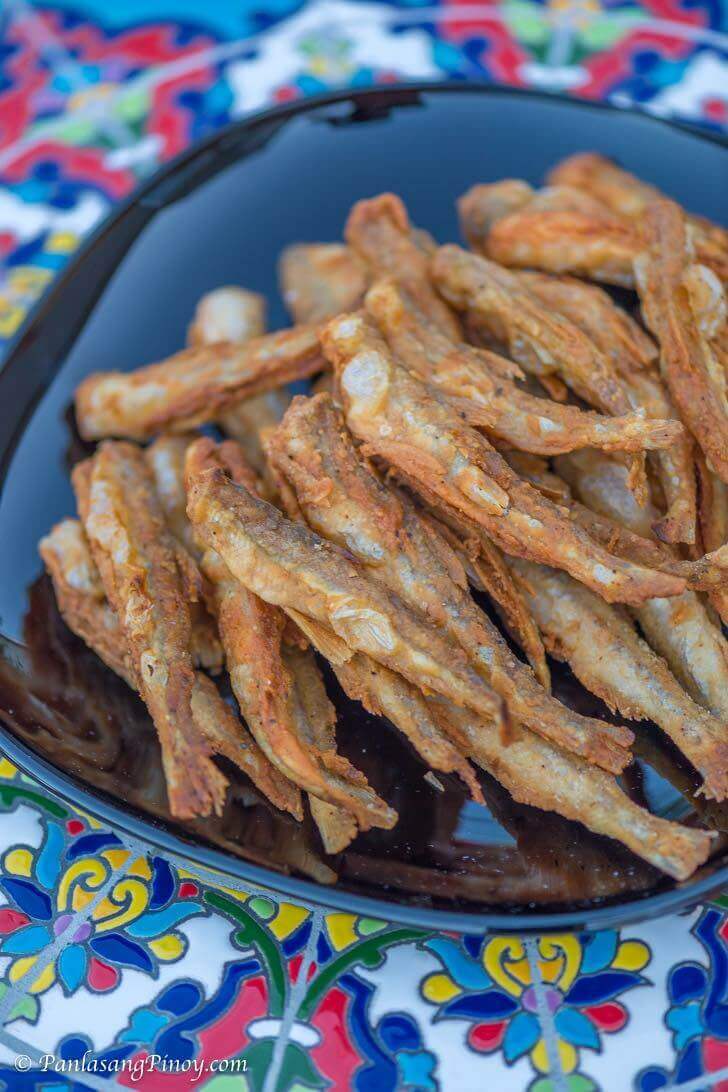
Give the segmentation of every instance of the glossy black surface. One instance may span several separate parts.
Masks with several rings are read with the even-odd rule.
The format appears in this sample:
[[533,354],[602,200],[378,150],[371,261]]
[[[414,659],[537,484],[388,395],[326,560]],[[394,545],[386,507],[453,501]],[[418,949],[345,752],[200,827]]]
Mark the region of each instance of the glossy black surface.
[[[55,520],[73,511],[68,469],[84,452],[68,410],[75,384],[91,370],[134,367],[181,348],[193,307],[202,293],[222,283],[240,283],[267,294],[272,327],[286,322],[276,291],[276,256],[287,242],[337,239],[352,201],[388,188],[401,193],[415,220],[443,241],[457,238],[454,198],[471,184],[510,175],[538,182],[552,162],[571,151],[593,148],[611,155],[696,210],[720,220],[728,172],[725,149],[704,138],[636,116],[518,93],[446,88],[362,93],[275,112],[233,127],[164,172],[102,229],[44,303],[22,335],[0,379],[0,713],[10,728],[2,748],[51,787],[119,828],[184,856],[301,898],[444,928],[541,928],[611,924],[682,905],[728,879],[721,838],[714,861],[686,884],[676,888],[620,847],[562,819],[514,804],[499,786],[482,775],[488,809],[466,802],[457,781],[441,777],[444,793],[422,779],[426,769],[392,728],[354,708],[329,681],[338,706],[340,747],[402,816],[394,831],[362,835],[340,859],[325,859],[310,823],[300,827],[268,806],[239,775],[223,818],[179,826],[168,819],[156,737],[142,705],[62,624],[37,556],[36,542]],[[658,814],[688,818],[696,779],[651,726],[637,728],[639,760],[624,779],[630,793]],[[554,670],[558,696],[585,712],[605,712],[563,669]],[[728,831],[728,810],[714,807],[701,819]],[[300,877],[330,882],[337,872],[336,887],[315,886]]]

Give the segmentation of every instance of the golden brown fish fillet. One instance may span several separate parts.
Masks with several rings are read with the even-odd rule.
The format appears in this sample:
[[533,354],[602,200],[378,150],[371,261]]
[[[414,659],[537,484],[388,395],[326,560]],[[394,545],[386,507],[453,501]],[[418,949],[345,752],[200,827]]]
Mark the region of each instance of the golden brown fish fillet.
[[516,475],[481,434],[463,424],[455,412],[433,388],[425,386],[396,363],[380,335],[364,317],[356,314],[337,318],[328,324],[322,335],[325,352],[335,366],[347,423],[352,432],[365,443],[365,453],[375,453],[417,485],[418,492],[431,492],[482,527],[505,552],[561,566],[609,600],[638,603],[656,595],[678,594],[686,587],[683,580],[624,562],[605,551],[574,525],[564,513]]
[[[102,660],[134,690],[138,690],[139,683],[126,651],[126,641],[116,616],[108,604],[80,522],[68,519],[59,524],[41,541],[40,551],[51,577],[59,607],[66,623]],[[300,817],[300,794],[269,762],[238,718],[224,701],[212,681],[197,671],[191,697],[192,715],[215,753],[224,755],[248,775],[261,792],[276,806]]]
[[593,446],[607,450],[635,450],[672,447],[684,433],[680,422],[648,420],[640,413],[613,418],[533,396],[508,379],[491,373],[488,368],[490,354],[467,345],[453,343],[420,311],[404,289],[391,279],[376,281],[366,296],[366,309],[378,324],[393,351],[408,370],[439,389],[461,410],[470,424],[482,427],[491,435],[522,450],[544,455],[558,454],[584,446]]
[[703,451],[710,467],[724,481],[728,483],[728,378],[694,310],[696,295],[688,290],[685,277],[703,269],[707,278],[712,278],[717,294],[723,294],[714,274],[702,267],[694,266],[684,217],[678,205],[668,200],[659,200],[648,206],[644,215],[645,249],[634,266],[644,319],[660,345],[660,368],[673,400],[684,422]]
[[728,797],[728,725],[697,705],[680,686],[665,664],[638,635],[627,617],[566,575],[555,570],[514,559],[512,565],[551,652],[556,658],[567,661],[581,683],[623,716],[654,721],[673,741],[703,777],[705,796],[721,801]]
[[406,287],[415,300],[420,310],[447,335],[454,340],[460,340],[460,325],[452,310],[436,292],[430,280],[428,252],[414,239],[407,211],[401,199],[395,195],[386,193],[370,199],[359,201],[352,207],[345,229],[345,237],[350,246],[365,263],[373,277],[391,276]]
[[76,391],[76,414],[79,431],[86,440],[116,435],[143,441],[164,430],[180,432],[216,418],[228,407],[244,398],[274,389],[294,380],[310,376],[322,367],[316,325],[311,325],[267,334],[244,345],[225,342],[182,351],[160,363],[146,366],[130,373],[110,372],[94,374],[86,378]]
[[75,468],[73,478],[82,522],[109,604],[123,626],[130,664],[139,683],[139,692],[149,710],[159,736],[171,812],[180,819],[222,811],[227,781],[211,761],[211,748],[196,723],[190,706],[195,677],[190,650],[191,624],[175,547],[142,450],[129,443],[106,442],[100,446],[92,460]]
[[[613,213],[639,226],[649,203],[662,196],[658,189],[619,167],[609,159],[596,153],[581,153],[569,157],[556,165],[549,174],[549,181],[554,184],[576,187],[599,201]],[[688,213],[687,218],[694,236],[698,260],[710,267],[724,280],[728,280],[728,231],[703,217]]]
[[279,260],[279,282],[283,299],[294,323],[321,322],[343,311],[347,311],[359,306],[366,291],[369,278],[366,267],[352,249],[341,243],[292,244],[284,249]]
[[[284,775],[311,794],[354,813],[362,828],[393,825],[397,816],[369,787],[364,777],[330,746],[330,735],[324,731],[325,725],[310,726],[307,716],[307,704],[301,698],[301,680],[294,676],[284,658],[282,643],[286,621],[283,613],[262,600],[235,579],[219,553],[209,544],[200,563],[209,582],[233,690],[246,720],[259,744],[270,760]],[[186,462],[186,480],[192,481],[211,468],[223,468],[238,481],[252,486],[254,477],[244,463],[241,452],[231,440],[219,445],[203,437],[188,450]],[[308,655],[308,670],[313,675],[319,673],[316,664]],[[327,707],[327,717],[333,715],[333,710]]]
[[429,702],[440,706],[440,715],[450,723],[454,732],[467,743],[472,758],[505,787],[514,799],[521,803],[555,812],[569,819],[580,822],[594,832],[616,839],[662,871],[677,879],[687,879],[709,856],[713,835],[654,816],[631,800],[621,789],[614,777],[566,752],[526,729],[514,726],[509,744],[505,747],[493,726],[446,702],[433,698]]
[[358,567],[343,552],[305,528],[284,518],[277,510],[242,487],[234,485],[221,470],[208,470],[189,479],[188,514],[207,544],[218,551],[236,579],[268,602],[319,621],[354,652],[363,652],[418,685],[446,695],[498,720],[503,718],[502,702],[467,663],[466,657],[391,596],[382,586],[366,578]]
[[[728,642],[712,620],[700,596],[690,590],[670,599],[652,598],[634,611],[648,642],[667,662],[672,672],[695,699],[728,724]],[[636,541],[647,543],[654,511],[636,506],[626,485],[624,468],[595,452],[582,452],[557,460],[557,467],[582,502],[599,515],[627,529],[623,541],[631,548]],[[682,562],[673,548],[654,542],[655,549],[672,556],[674,569],[679,572],[701,571],[701,562]],[[728,558],[724,558],[722,568],[712,573],[718,590],[728,584]]]
[[331,399],[324,394],[312,399],[296,398],[269,444],[277,465],[292,486],[307,523],[320,535],[348,550],[409,607],[424,614],[430,624],[451,637],[467,653],[473,666],[505,701],[511,718],[531,727],[571,751],[618,773],[630,759],[624,748],[631,742],[632,732],[577,715],[550,697],[537,682],[532,672],[513,655],[504,640],[469,595],[465,573],[444,537],[418,515],[412,506],[386,489],[357,454]]

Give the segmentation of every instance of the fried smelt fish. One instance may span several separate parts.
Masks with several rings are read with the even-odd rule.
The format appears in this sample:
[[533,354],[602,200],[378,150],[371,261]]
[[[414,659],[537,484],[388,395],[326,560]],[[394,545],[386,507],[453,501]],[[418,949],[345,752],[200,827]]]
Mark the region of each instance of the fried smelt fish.
[[139,684],[139,692],[149,710],[159,736],[171,812],[180,819],[222,811],[227,781],[211,761],[211,747],[196,723],[190,706],[195,677],[190,651],[191,623],[173,539],[169,531],[143,451],[129,443],[107,442],[100,446],[90,464],[80,464],[72,474],[83,525],[110,605],[123,627],[131,666]]
[[512,380],[488,372],[490,354],[466,345],[453,343],[420,311],[404,289],[393,280],[385,279],[375,283],[366,295],[366,307],[381,329],[394,353],[409,370],[442,391],[465,416],[470,424],[481,427],[497,438],[521,450],[543,455],[557,454],[587,446],[611,450],[635,451],[647,448],[669,448],[683,435],[680,422],[648,420],[640,413],[613,418],[534,396],[521,389]]
[[617,773],[630,761],[626,750],[633,733],[571,712],[546,694],[529,669],[513,655],[504,640],[468,594],[465,572],[444,538],[406,501],[385,488],[357,453],[329,397],[321,395],[313,399],[296,399],[269,444],[278,467],[293,487],[307,523],[320,534],[352,553],[376,577],[412,609],[424,613],[429,623],[452,638],[467,653],[473,666],[505,701],[511,718],[526,724],[566,748]]
[[[565,185],[576,188],[590,195],[613,213],[639,225],[648,205],[662,195],[658,189],[619,167],[609,159],[596,153],[580,153],[571,156],[557,164],[548,175],[549,182],[557,186]],[[693,236],[699,261],[711,267],[721,279],[728,280],[728,231],[704,218],[688,213],[687,218]]]
[[[56,525],[40,544],[40,553],[51,576],[58,605],[66,624],[118,675],[135,691],[139,688],[137,677],[126,651],[126,641],[117,617],[108,603],[79,520],[67,519]],[[268,761],[240,721],[222,698],[213,682],[200,672],[196,672],[191,698],[192,715],[215,753],[225,756],[248,775],[261,792],[278,807],[300,817],[300,794]]]
[[160,363],[146,366],[130,373],[111,372],[94,374],[86,378],[76,391],[76,414],[79,430],[86,440],[114,436],[145,440],[164,430],[180,432],[217,418],[226,408],[242,399],[268,391],[321,370],[322,362],[316,325],[296,327],[263,336],[243,345],[226,342],[184,350]]
[[[282,653],[285,665],[293,678],[296,697],[303,714],[302,725],[306,740],[317,751],[336,752],[335,728],[337,717],[336,711],[328,696],[320,673],[311,650],[289,646],[283,648]],[[355,816],[350,812],[323,799],[309,794],[309,803],[312,815],[320,834],[325,851],[329,854],[341,853],[360,832]]]
[[335,366],[349,429],[366,444],[366,453],[375,453],[425,491],[434,492],[445,504],[466,515],[485,530],[505,552],[562,567],[610,601],[639,603],[656,595],[678,595],[685,587],[685,580],[634,565],[617,558],[592,541],[565,513],[517,476],[481,434],[463,424],[457,414],[433,388],[424,385],[396,363],[377,330],[359,314],[342,316],[328,324],[322,335],[325,352]]
[[342,551],[299,524],[290,523],[280,512],[241,486],[234,485],[221,469],[203,471],[188,478],[188,513],[203,540],[220,554],[236,580],[267,601],[318,621],[355,652],[362,652],[402,675],[417,686],[439,692],[501,722],[503,718],[502,702],[469,665],[464,655],[391,596],[382,586],[368,579]]
[[391,276],[406,287],[423,313],[451,339],[460,340],[460,330],[458,321],[451,309],[437,293],[430,281],[428,252],[414,238],[406,208],[400,198],[393,194],[386,194],[357,202],[351,210],[345,229],[345,239],[364,262],[375,277]]
[[640,248],[639,234],[632,224],[610,212],[604,205],[571,187],[555,187],[535,193],[525,183],[507,182],[475,186],[458,201],[462,230],[471,245],[481,253],[505,266],[536,269],[559,274],[568,273],[624,287],[632,287],[634,282],[632,264]]
[[186,494],[184,490],[184,463],[185,451],[194,438],[193,434],[164,434],[145,450],[145,456],[154,476],[157,492],[170,530],[179,544],[178,563],[184,572],[192,627],[191,650],[196,664],[215,674],[222,670],[223,654],[215,623],[203,601],[201,576],[195,559],[196,551],[190,524],[186,516]]
[[506,344],[512,357],[526,370],[537,377],[555,373],[580,397],[603,412],[611,414],[627,414],[631,407],[614,368],[585,334],[572,323],[542,305],[527,289],[517,275],[493,262],[452,245],[439,248],[431,266],[433,278],[443,294],[458,310],[473,310],[498,341]]
[[[296,784],[313,795],[352,812],[363,830],[373,826],[391,827],[396,821],[396,814],[370,788],[363,775],[330,746],[316,746],[316,729],[309,724],[299,686],[285,662],[282,651],[285,616],[236,580],[223,558],[200,526],[195,524],[200,540],[207,545],[201,564],[212,589],[216,613],[232,687],[246,721],[262,749],[273,764]],[[186,480],[192,483],[215,469],[235,488],[221,467],[232,470],[238,481],[252,485],[252,475],[244,466],[234,444],[229,442],[218,447],[211,440],[202,438],[187,451]],[[309,662],[309,670],[315,670],[315,663]]]
[[631,622],[621,613],[564,574],[548,568],[514,560],[512,564],[551,652],[556,658],[567,661],[578,679],[612,709],[627,717],[652,720],[669,736],[702,776],[704,794],[720,802],[728,797],[728,732],[725,724],[692,701],[659,657],[638,636]]
[[[635,609],[635,614],[648,642],[667,662],[672,672],[694,699],[728,724],[728,642],[712,620],[701,598],[691,589],[671,599],[652,599]],[[582,502],[597,515],[607,519],[615,526],[625,528],[623,543],[629,553],[635,554],[635,544],[643,543],[668,556],[662,566],[667,568],[670,556],[675,571],[689,572],[696,567],[699,573],[707,558],[692,563],[680,561],[674,549],[648,539],[653,510],[636,506],[626,485],[624,468],[595,452],[582,452],[557,460],[557,467]],[[728,557],[714,574],[716,591],[728,584]],[[641,547],[639,554],[644,557],[646,551]]]
[[696,312],[697,293],[689,288],[689,278],[702,279],[707,290],[722,300],[723,290],[715,275],[705,267],[694,265],[684,217],[678,205],[666,199],[649,204],[644,214],[645,249],[634,266],[644,319],[660,345],[660,369],[681,416],[705,454],[709,466],[724,482],[728,482],[728,379]]
[[224,286],[208,293],[198,302],[193,321],[188,330],[187,341],[190,347],[207,346],[221,342],[244,343],[265,333],[266,303],[261,295],[236,286]]
[[[262,296],[241,288],[222,288],[207,294],[198,305],[194,322],[188,333],[188,344],[195,346],[207,346],[222,342],[233,342],[241,345],[265,334],[265,302]],[[221,429],[241,445],[247,461],[259,475],[264,472],[265,464],[259,438],[260,430],[278,422],[290,400],[287,390],[275,389],[234,403],[221,414],[217,422]]]
[[621,789],[614,777],[565,752],[526,729],[514,726],[508,746],[503,746],[494,727],[447,703],[431,698],[440,705],[442,713],[466,743],[472,758],[505,787],[516,801],[560,814],[566,818],[582,823],[593,832],[616,839],[642,858],[676,879],[685,880],[708,858],[713,837],[710,833],[689,828],[653,815],[630,799]]
[[320,244],[295,244],[284,249],[279,260],[279,280],[283,299],[294,322],[299,323],[321,322],[338,314],[358,307],[363,299],[369,280],[365,265],[352,249],[341,243]]
[[551,688],[551,677],[544,647],[537,627],[514,580],[502,553],[487,536],[467,537],[429,511],[426,516],[440,535],[444,537],[461,560],[468,579],[473,588],[488,594],[509,634],[523,650],[539,683],[549,693]]
[[[534,272],[524,272],[519,275],[520,280],[542,303],[579,327],[611,362],[620,376],[631,404],[652,419],[665,419],[677,416],[663,383],[651,367],[658,359],[658,348],[639,324],[612,300],[602,289],[571,277],[556,277]],[[653,525],[654,532],[666,542],[694,543],[696,527],[696,489],[692,439],[685,432],[653,457],[667,510]]]

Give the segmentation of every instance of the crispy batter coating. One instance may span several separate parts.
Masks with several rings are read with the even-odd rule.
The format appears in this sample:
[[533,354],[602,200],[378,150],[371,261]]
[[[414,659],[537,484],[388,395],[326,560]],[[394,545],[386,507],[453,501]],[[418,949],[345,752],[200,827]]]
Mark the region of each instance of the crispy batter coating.
[[566,748],[616,772],[622,769],[630,757],[624,749],[632,740],[632,732],[577,715],[549,697],[528,669],[512,653],[501,636],[468,594],[465,573],[444,537],[420,517],[411,505],[385,488],[358,456],[329,397],[294,400],[271,444],[278,467],[291,483],[308,524],[322,536],[348,550],[412,609],[422,612],[432,626],[446,633],[466,651],[474,667],[505,700],[511,718],[528,725]]
[[375,198],[359,201],[352,207],[345,229],[346,240],[368,267],[373,277],[391,276],[407,288],[422,312],[452,340],[461,340],[459,322],[450,308],[436,293],[430,281],[429,264],[430,255],[413,236],[407,211],[399,196],[385,193]]
[[164,430],[180,432],[216,418],[229,406],[245,398],[274,389],[294,380],[308,377],[322,368],[316,325],[292,328],[263,336],[243,345],[226,342],[184,350],[160,363],[146,366],[130,373],[111,372],[94,374],[86,378],[76,390],[76,414],[79,430],[86,440],[115,435],[143,441]]
[[509,744],[504,747],[494,726],[434,697],[429,703],[440,705],[440,715],[447,719],[458,736],[467,741],[472,758],[502,784],[516,801],[536,807],[557,812],[566,818],[580,822],[596,833],[617,839],[641,857],[676,879],[685,879],[708,858],[713,836],[655,816],[639,806],[622,791],[614,777],[566,752],[526,729],[514,726]]
[[[653,598],[635,610],[635,615],[648,642],[667,662],[672,672],[697,702],[703,705],[728,724],[728,643],[718,627],[714,625],[702,600],[695,592],[690,590],[671,599]],[[635,543],[641,542],[648,546],[652,511],[637,507],[625,483],[624,468],[595,452],[582,452],[558,460],[557,467],[582,502],[598,515],[626,529],[625,541],[629,552],[633,552]],[[672,557],[675,571],[701,570],[701,563],[681,563],[674,549],[654,542],[654,550]],[[714,574],[717,591],[728,583],[728,570],[725,566]]]
[[195,678],[190,650],[191,623],[174,541],[168,528],[143,451],[129,443],[105,442],[90,462],[75,467],[73,477],[82,523],[110,605],[123,626],[130,663],[139,684],[139,692],[148,708],[159,736],[171,811],[176,817],[187,818],[222,811],[227,781],[211,761],[211,747],[195,722],[190,704]]
[[190,347],[207,346],[222,342],[245,343],[264,334],[266,325],[266,304],[262,296],[237,286],[226,286],[213,290],[202,297],[197,306],[193,321],[188,330],[187,341]]
[[[648,205],[662,195],[658,189],[620,168],[609,159],[596,153],[580,153],[569,157],[553,167],[548,177],[551,184],[575,187],[590,195],[614,213],[639,225]],[[698,259],[713,269],[723,281],[728,280],[728,231],[700,216],[686,214],[695,240]]]
[[260,440],[261,431],[278,423],[290,401],[290,393],[286,390],[275,390],[259,395],[236,404],[220,416],[218,423],[222,431],[241,445],[247,462],[259,475],[264,476],[266,469],[265,459]]
[[366,444],[366,453],[375,453],[416,484],[417,492],[433,494],[481,527],[506,552],[563,567],[610,601],[639,603],[656,595],[678,594],[686,587],[683,580],[624,562],[597,545],[560,510],[515,474],[481,434],[466,426],[433,388],[425,386],[396,363],[382,338],[366,319],[357,314],[340,317],[327,325],[322,336],[326,354],[335,365],[347,422],[352,432]]
[[704,452],[710,468],[724,481],[728,483],[728,399],[726,374],[694,309],[697,296],[686,289],[686,275],[695,271],[684,217],[678,205],[668,200],[659,200],[649,205],[644,213],[645,249],[635,264],[635,274],[645,321],[659,343],[661,372],[683,420]]
[[[126,650],[126,641],[117,617],[108,603],[79,520],[66,519],[59,524],[41,541],[40,552],[52,579],[57,602],[66,623],[102,660],[135,691],[140,686]],[[261,792],[278,807],[300,817],[300,793],[272,767],[260,749],[219,693],[213,682],[200,672],[196,672],[191,698],[192,715],[215,753],[224,755],[248,775]]]
[[[370,788],[362,774],[337,753],[323,724],[316,729],[307,722],[306,704],[301,698],[300,689],[283,656],[282,641],[286,617],[236,580],[217,550],[208,541],[201,565],[212,589],[214,604],[232,687],[244,716],[260,746],[274,765],[291,780],[309,793],[354,813],[363,830],[375,825],[389,827],[396,821],[396,814]],[[200,439],[187,451],[186,478],[191,483],[214,467],[232,474],[237,481],[252,485],[252,472],[244,466],[241,453],[232,440],[218,446],[208,439]],[[315,663],[309,658],[309,671],[317,672]],[[200,542],[206,542],[206,537],[200,533]]]
[[219,552],[235,578],[266,601],[319,621],[354,652],[363,652],[423,688],[434,690],[498,720],[503,718],[502,702],[468,664],[466,657],[391,596],[381,585],[368,579],[344,553],[299,524],[293,524],[270,505],[230,481],[222,470],[208,470],[189,478],[188,514],[206,543]]
[[343,311],[347,311],[359,306],[366,291],[369,279],[366,266],[353,250],[341,243],[294,244],[284,249],[279,260],[279,283],[285,304],[295,323],[307,323],[324,321]]
[[612,709],[627,717],[653,720],[670,737],[703,777],[705,796],[719,801],[728,798],[728,737],[725,724],[696,704],[680,686],[663,661],[638,636],[632,624],[624,615],[563,573],[515,559],[512,563],[552,655],[568,662],[578,679]]
[[671,448],[684,432],[679,422],[647,420],[639,413],[612,418],[531,395],[509,379],[491,373],[488,369],[489,359],[494,355],[464,344],[455,344],[422,314],[404,289],[390,278],[375,283],[366,296],[366,308],[382,330],[392,350],[409,370],[444,393],[457,409],[461,409],[470,424],[482,427],[491,435],[522,450],[544,455],[557,454],[584,446],[593,446],[608,450],[636,451],[645,448]]

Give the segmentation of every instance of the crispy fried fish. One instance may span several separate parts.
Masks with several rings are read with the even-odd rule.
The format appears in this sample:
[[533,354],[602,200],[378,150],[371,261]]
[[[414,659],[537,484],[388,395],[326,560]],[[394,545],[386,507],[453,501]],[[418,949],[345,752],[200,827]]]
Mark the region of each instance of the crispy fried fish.
[[[641,327],[601,289],[572,277],[556,277],[534,272],[522,272],[518,278],[542,303],[579,327],[611,362],[620,376],[631,404],[652,419],[664,419],[678,416],[662,383],[651,366],[658,358],[658,348]],[[696,527],[696,495],[693,444],[689,434],[683,433],[669,446],[652,456],[666,503],[666,513],[656,520],[653,530],[666,542],[694,543]]]
[[689,290],[686,278],[710,280],[717,296],[722,298],[721,286],[711,271],[694,265],[684,217],[678,205],[664,198],[647,206],[644,216],[645,249],[634,266],[644,319],[659,343],[661,372],[682,418],[703,451],[710,467],[724,481],[728,483],[728,379],[696,311],[698,293]]
[[622,791],[614,777],[566,752],[524,728],[514,726],[509,744],[504,746],[493,726],[440,699],[432,698],[430,702],[440,704],[442,714],[467,745],[472,758],[499,781],[518,802],[555,812],[569,819],[580,822],[596,833],[617,839],[641,857],[676,879],[686,879],[708,857],[713,836],[655,816],[637,805]]
[[[306,668],[312,678],[304,695],[303,668],[292,649],[289,658],[297,665],[296,675],[290,670],[282,645],[286,620],[283,613],[262,600],[236,580],[217,551],[208,545],[200,564],[210,584],[233,691],[254,736],[272,763],[286,776],[310,794],[354,814],[362,828],[393,825],[397,815],[371,790],[362,774],[337,753],[325,724],[335,713],[322,699],[322,685],[313,656],[305,652]],[[240,451],[231,440],[217,446],[210,439],[200,439],[187,451],[186,476],[190,481],[212,468],[223,468],[240,482],[254,488],[254,475],[245,465]],[[339,843],[343,830],[351,830],[349,819],[343,820],[337,833],[332,829],[336,817],[326,811],[326,841]],[[307,711],[314,707],[326,716],[319,725],[310,724]]]
[[437,294],[430,281],[428,249],[423,249],[413,235],[406,208],[398,196],[386,193],[374,198],[357,202],[352,208],[345,229],[346,241],[365,263],[374,277],[391,276],[407,288],[422,312],[451,339],[457,341],[461,339],[459,322],[450,308]]
[[[635,615],[649,643],[667,662],[671,670],[694,699],[728,723],[728,643],[718,627],[714,625],[702,600],[694,591],[689,590],[671,599],[654,598],[635,609]],[[596,452],[582,452],[557,460],[557,467],[581,501],[597,514],[624,528],[632,537],[629,547],[637,540],[647,543],[653,511],[636,506],[626,485],[624,468]],[[655,549],[667,554],[672,553],[675,570],[685,572],[697,564],[681,562],[673,548],[654,542]],[[728,582],[728,567],[717,570],[716,588],[725,587]]]
[[425,386],[396,363],[380,335],[364,317],[355,313],[330,321],[321,336],[327,356],[334,363],[349,429],[366,444],[366,453],[375,453],[417,485],[417,491],[431,492],[484,528],[504,551],[565,568],[610,601],[639,603],[656,595],[679,594],[685,587],[684,580],[624,562],[605,551],[572,523],[564,513],[515,474],[481,434],[463,425],[457,414],[433,388]]
[[227,342],[185,350],[160,363],[146,366],[129,373],[110,372],[91,375],[76,390],[76,414],[79,430],[85,439],[118,436],[145,441],[163,430],[184,431],[218,417],[226,408],[242,399],[277,388],[291,381],[309,376],[322,368],[322,362],[316,324],[264,335],[244,345]]
[[[620,168],[609,159],[596,153],[580,153],[569,157],[557,164],[547,176],[552,184],[574,187],[592,196],[613,213],[640,226],[648,204],[663,196],[658,189]],[[728,280],[728,231],[703,217],[687,213],[687,219],[694,237],[698,260],[712,268],[723,281]]]
[[726,723],[714,717],[691,700],[664,663],[637,634],[627,617],[566,575],[549,568],[514,559],[512,563],[549,648],[553,656],[568,662],[578,679],[612,709],[627,717],[653,720],[670,737],[703,777],[705,796],[720,801],[728,798],[728,733]]
[[[51,576],[57,601],[66,624],[118,675],[135,691],[139,688],[138,679],[126,651],[126,641],[117,617],[109,605],[80,522],[68,518],[56,525],[40,544],[41,555]],[[215,753],[224,755],[247,774],[264,795],[278,807],[300,817],[300,794],[268,761],[246,729],[220,695],[213,682],[200,672],[196,672],[191,698],[192,715]]]
[[625,287],[632,287],[634,283],[632,264],[640,248],[639,234],[632,224],[615,215],[600,202],[572,187],[560,186],[537,192],[513,179],[500,183],[473,186],[458,202],[462,230],[470,245],[484,255],[506,266],[535,269],[560,274],[571,274]]
[[369,279],[365,265],[352,249],[341,243],[294,244],[284,249],[279,260],[279,283],[285,304],[295,323],[307,323],[324,321],[343,311],[347,311],[359,306],[366,291]]
[[463,412],[470,424],[482,427],[493,436],[522,450],[544,455],[558,454],[584,446],[593,446],[608,450],[636,451],[645,448],[671,448],[684,432],[679,422],[648,420],[639,413],[613,418],[534,396],[518,387],[512,380],[489,373],[489,354],[467,345],[453,343],[420,311],[404,289],[390,278],[375,282],[366,297],[366,309],[382,330],[392,350],[409,370],[440,390]]
[[526,724],[566,748],[619,773],[630,758],[624,748],[631,742],[632,732],[576,715],[547,695],[528,668],[513,655],[498,632],[468,594],[466,575],[444,537],[421,518],[411,505],[385,488],[358,456],[329,397],[322,394],[313,399],[296,398],[269,444],[278,467],[292,486],[309,526],[351,553],[408,606],[423,613],[431,625],[447,634],[467,652],[473,666],[505,701],[511,718]]
[[191,623],[173,539],[169,531],[143,451],[129,443],[107,442],[100,446],[91,462],[77,465],[72,476],[82,522],[109,604],[122,625],[130,663],[139,684],[139,692],[148,707],[159,736],[171,811],[182,819],[222,811],[227,781],[211,761],[211,747],[196,723],[190,706],[195,677],[190,651]]
[[354,652],[362,652],[409,679],[414,685],[440,692],[496,720],[503,720],[502,702],[471,667],[464,655],[389,594],[383,586],[367,578],[346,554],[301,525],[289,522],[280,512],[228,478],[221,469],[203,471],[188,478],[188,514],[205,543],[219,552],[235,578],[266,601],[320,622]]
[[459,558],[472,587],[488,594],[509,634],[523,650],[541,686],[549,693],[551,688],[551,679],[545,651],[538,629],[513,579],[502,552],[487,536],[483,535],[475,539],[471,536],[459,534],[459,528],[450,526],[427,509],[422,509],[423,518],[431,522],[440,536],[444,537]]

